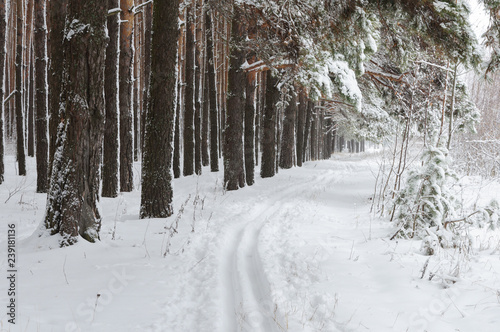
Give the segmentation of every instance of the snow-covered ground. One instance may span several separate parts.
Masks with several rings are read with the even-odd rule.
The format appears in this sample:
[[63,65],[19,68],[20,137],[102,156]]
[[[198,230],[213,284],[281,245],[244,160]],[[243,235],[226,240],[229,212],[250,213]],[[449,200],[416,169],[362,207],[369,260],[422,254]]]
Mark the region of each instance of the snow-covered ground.
[[[369,212],[374,186],[378,155],[339,155],[327,161],[308,162],[301,168],[281,170],[275,178],[257,180],[255,185],[231,192],[222,189],[222,172],[212,174],[206,167],[202,176],[175,179],[175,215],[167,219],[138,220],[140,190],[101,201],[104,220],[99,243],[91,244],[82,240],[75,246],[59,249],[51,239],[33,236],[44,215],[45,195],[35,193],[34,161],[30,158],[27,178],[15,176],[14,157],[8,155],[6,181],[0,187],[0,302],[3,309],[0,313],[0,331],[223,331],[498,331],[500,324],[500,270],[499,233],[484,230],[474,231],[475,250],[466,252],[456,249],[443,250],[430,258],[420,253],[420,241],[389,240],[396,230],[391,223],[375,218]],[[7,295],[7,223],[17,223],[18,241],[17,322],[11,326],[6,315]]]

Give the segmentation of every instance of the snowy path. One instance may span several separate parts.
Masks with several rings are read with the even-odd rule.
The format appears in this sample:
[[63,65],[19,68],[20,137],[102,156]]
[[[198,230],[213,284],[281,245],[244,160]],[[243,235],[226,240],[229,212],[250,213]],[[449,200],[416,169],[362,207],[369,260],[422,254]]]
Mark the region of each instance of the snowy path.
[[303,192],[305,187],[319,180],[303,182],[297,184],[291,184],[285,189],[281,189],[270,194],[264,205],[253,210],[260,210],[255,217],[250,213],[250,217],[233,228],[228,234],[233,240],[230,246],[224,248],[222,268],[224,284],[231,286],[224,288],[225,307],[227,320],[223,327],[223,331],[274,331],[283,330],[285,325],[284,320],[274,309],[269,283],[263,269],[258,247],[259,236],[262,228],[267,222],[275,216],[285,202],[289,201],[292,197]]
[[[433,331],[498,331],[500,308],[496,290],[500,289],[500,260],[496,251],[500,240],[500,233],[484,232],[477,255],[463,263],[462,279],[454,285],[444,285],[437,279],[421,278],[422,265],[430,258],[421,254],[419,241],[389,241],[387,237],[395,233],[394,225],[369,215],[377,156],[338,155],[328,161],[308,162],[303,167],[284,170],[271,179],[257,178],[255,185],[227,193],[221,187],[222,172],[212,173],[206,168],[202,176],[176,179],[174,201],[176,214],[168,219],[138,220],[140,194],[138,190],[115,199],[102,199],[103,223],[100,242],[93,244],[82,242],[69,248],[49,250],[50,241],[31,236],[44,214],[45,195],[35,194],[34,161],[29,164],[30,174],[26,179],[14,176],[14,158],[8,158],[6,183],[0,187],[0,202],[6,201],[13,188],[22,189],[4,205],[0,218],[0,235],[8,222],[17,221],[19,229],[19,325],[22,331],[55,331],[256,332]],[[456,267],[449,258],[456,253],[452,250],[429,259],[428,272],[447,274]],[[168,228],[176,219],[180,225],[170,240]],[[6,303],[6,292],[0,288],[0,303]],[[0,316],[0,327],[6,327],[6,315]],[[5,250],[5,239],[0,238],[0,249]],[[165,255],[166,243],[170,243],[169,254]]]

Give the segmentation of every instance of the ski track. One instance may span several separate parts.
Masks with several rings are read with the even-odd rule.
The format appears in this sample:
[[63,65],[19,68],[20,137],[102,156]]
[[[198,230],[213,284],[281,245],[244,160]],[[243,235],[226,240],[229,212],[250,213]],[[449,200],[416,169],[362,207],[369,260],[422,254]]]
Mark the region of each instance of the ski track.
[[[249,331],[276,332],[286,330],[286,320],[275,307],[271,294],[271,288],[263,268],[258,248],[259,237],[262,227],[273,218],[284,204],[319,185],[324,185],[327,179],[332,180],[332,175],[328,173],[321,175],[314,175],[313,180],[309,178],[299,183],[289,182],[285,189],[281,187],[269,194],[270,199],[260,208],[261,212],[235,225],[231,231],[227,232],[231,245],[227,246],[223,255],[223,262],[221,268],[223,285],[222,289],[225,293],[223,297],[224,318],[222,330],[227,332],[240,331]],[[340,174],[334,178],[336,182],[341,181],[342,176],[353,173],[353,167],[347,167],[337,170]],[[333,181],[328,181],[330,186]]]

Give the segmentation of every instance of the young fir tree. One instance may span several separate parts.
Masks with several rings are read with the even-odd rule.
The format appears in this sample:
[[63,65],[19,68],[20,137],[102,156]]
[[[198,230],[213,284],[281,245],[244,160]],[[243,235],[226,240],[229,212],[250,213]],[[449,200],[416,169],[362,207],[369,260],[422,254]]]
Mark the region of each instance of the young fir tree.
[[172,184],[172,175],[173,137],[176,102],[176,78],[178,27],[178,21],[179,1],[155,1],[153,11],[152,57],[150,87],[150,95],[145,120],[145,138],[143,155],[142,170],[141,206],[140,213],[141,218],[152,218],[168,217],[173,213],[172,200],[173,195]]
[[99,0],[69,0],[63,45],[64,55],[62,65],[63,71],[61,104],[59,118],[64,120],[58,128],[56,150],[47,202],[47,208],[44,225],[51,234],[61,235],[60,246],[66,246],[77,242],[80,236],[91,242],[98,240],[101,223],[101,217],[97,204],[99,200],[100,168],[104,128],[104,76],[105,56],[108,39],[106,29],[106,20],[108,12],[107,3]]

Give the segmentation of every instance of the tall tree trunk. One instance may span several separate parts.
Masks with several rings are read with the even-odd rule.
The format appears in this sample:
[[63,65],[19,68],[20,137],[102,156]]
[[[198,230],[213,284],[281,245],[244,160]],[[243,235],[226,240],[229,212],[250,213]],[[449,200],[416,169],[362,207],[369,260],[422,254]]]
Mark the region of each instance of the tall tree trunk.
[[202,152],[202,165],[207,167],[210,163],[209,152],[209,144],[208,140],[209,134],[209,123],[210,101],[209,79],[208,64],[208,59],[205,48],[204,57],[204,76],[203,93],[203,97],[202,128],[202,135],[201,133],[202,142],[201,146]]
[[215,51],[213,39],[214,25],[212,21],[212,13],[207,11],[205,25],[206,23],[207,43],[207,47],[206,51],[207,57],[207,70],[209,94],[210,120],[210,164],[212,172],[217,172],[219,168],[218,164],[219,148],[218,140],[219,138],[218,109],[216,83],[216,75],[214,54]]
[[107,3],[100,0],[69,0],[65,31],[72,31],[64,38],[63,47],[64,56],[62,66],[64,72],[62,90],[64,104],[61,105],[61,116],[63,123],[58,128],[57,146],[54,159],[51,183],[48,196],[45,226],[51,233],[61,235],[60,246],[70,245],[78,241],[78,235],[91,242],[98,240],[101,224],[101,216],[97,206],[99,199],[100,167],[104,127],[104,73],[107,38],[106,27]]
[[[152,15],[153,5],[148,3],[144,9],[144,16],[145,14],[144,23],[144,66],[143,70],[144,80],[143,102],[142,107],[143,112],[141,114],[141,145],[144,145],[144,136],[145,110],[147,109],[147,105],[149,101],[149,89],[150,85],[151,65],[151,42],[152,36],[151,32],[152,26]],[[142,152],[142,146],[141,149]]]
[[49,116],[49,161],[48,174],[51,175],[53,161],[56,148],[56,143],[58,127],[62,121],[60,109],[62,100],[60,99],[61,95],[63,59],[63,42],[65,23],[67,11],[68,0],[51,0],[47,2],[48,12],[47,18],[49,24],[48,43],[48,48],[49,70],[48,74],[49,100],[48,108]]
[[46,12],[46,0],[35,1],[34,43],[35,65],[35,85],[36,89],[35,98],[35,109],[36,113],[35,117],[36,149],[37,179],[37,193],[46,193],[48,188],[48,147],[47,120],[48,116],[47,111],[47,49],[46,45],[47,39]]
[[[33,105],[34,97],[34,61],[30,61],[29,66],[29,86],[27,91],[28,99],[27,103],[26,103],[28,111],[27,110],[28,126],[28,156],[34,157],[35,153],[34,120],[34,103]],[[31,56],[33,53],[31,51]]]
[[170,216],[173,212],[172,201],[173,193],[171,181],[172,159],[172,147],[176,101],[176,76],[179,0],[170,1],[154,1],[154,8],[152,50],[152,65],[150,89],[150,99],[146,114],[146,124],[142,169],[142,184],[140,218],[157,218]]
[[184,115],[184,121],[183,142],[184,146],[183,155],[183,175],[186,176],[192,175],[194,171],[194,124],[195,108],[194,102],[195,94],[194,83],[195,52],[194,31],[193,8],[188,6],[186,14],[186,56],[185,61],[186,71],[185,92]]
[[230,62],[229,66],[226,122],[224,138],[224,182],[226,190],[236,190],[245,186],[244,156],[243,153],[243,110],[245,103],[245,84],[246,78],[242,66],[246,60],[245,52],[241,48],[241,44],[245,38],[245,27],[242,21],[243,19],[239,8],[235,6],[233,11],[231,38]]
[[[102,188],[102,197],[117,197],[119,188],[119,130],[118,119],[119,115],[118,98],[118,84],[119,80],[117,67],[119,62],[119,19],[119,14],[115,14],[107,17],[107,26],[109,38],[109,42],[106,49],[105,72],[105,81],[104,90],[105,94],[106,116],[104,137],[102,175],[103,175]],[[119,8],[119,0],[107,0],[107,4],[109,9]]]
[[295,119],[297,112],[297,96],[296,91],[290,91],[290,96],[291,98],[285,110],[284,118],[283,123],[283,129],[281,142],[280,165],[281,169],[290,169],[293,165],[293,158],[295,138]]
[[0,184],[4,183],[4,175],[5,171],[4,160],[4,152],[5,148],[4,135],[4,102],[3,102],[5,93],[4,88],[9,86],[6,84],[4,85],[4,71],[6,67],[6,28],[7,23],[6,18],[6,0],[0,0],[0,95],[1,99],[0,112]]
[[[174,178],[179,178],[181,174],[181,117],[183,114],[185,99],[185,89],[184,85],[185,79],[185,59],[186,49],[185,45],[186,31],[186,24],[182,24],[180,28],[178,39],[177,66],[178,70],[177,85],[177,102],[175,122],[174,137],[173,167]],[[186,21],[186,10],[184,9],[181,13],[181,21]]]
[[133,124],[132,101],[132,88],[133,50],[133,31],[134,17],[132,9],[134,5],[133,0],[120,0],[120,4],[122,17],[120,27],[120,46],[119,69],[119,105],[120,113],[119,117],[120,143],[120,191],[125,192],[130,192],[133,188]]
[[296,154],[297,166],[301,167],[303,162],[303,158],[304,136],[304,120],[307,108],[307,97],[304,88],[301,88],[299,92],[299,100],[298,111],[296,133]]
[[275,175],[276,166],[276,122],[277,112],[276,110],[277,104],[280,98],[280,92],[277,87],[278,81],[277,77],[273,77],[271,70],[268,70],[266,76],[266,100],[263,115],[262,153],[261,168],[261,178],[272,177]]
[[[308,99],[307,104],[306,120],[305,122],[304,135],[302,155],[302,161],[304,162],[306,161],[307,141],[308,143],[309,132],[311,128],[312,110],[313,112],[314,104],[309,100]],[[311,146],[309,149],[311,150]]]
[[[140,147],[139,136],[139,118],[140,114],[139,103],[139,90],[140,78],[139,74],[140,66],[139,68],[140,59],[140,48],[139,44],[140,36],[140,32],[138,20],[139,16],[137,14],[134,18],[134,27],[138,27],[137,28],[134,34],[133,42],[134,46],[133,47],[134,50],[133,63],[132,90],[132,104],[133,126],[133,160],[138,162],[139,158],[139,151]],[[135,5],[139,5],[139,1],[135,0]]]
[[15,0],[16,7],[17,24],[16,33],[17,37],[16,58],[16,90],[17,90],[15,99],[16,105],[16,120],[17,150],[18,172],[22,176],[26,175],[26,160],[24,138],[24,122],[22,96],[23,97],[22,91],[22,86],[23,42],[23,0]]
[[195,0],[196,21],[195,19],[195,36],[196,40],[195,45],[195,90],[194,94],[195,98],[194,134],[195,140],[195,172],[197,175],[201,175],[202,169],[202,110],[203,104],[202,100],[203,84],[204,83],[203,78],[202,45],[202,17],[203,7],[199,0]]
[[255,128],[255,141],[254,145],[255,149],[255,165],[258,166],[259,162],[259,152],[260,144],[261,126],[262,112],[264,104],[264,99],[265,93],[264,95],[265,88],[264,90],[265,82],[265,76],[262,72],[258,72],[256,82],[257,82],[256,93],[256,105]]
[[254,171],[255,167],[254,141],[255,127],[255,116],[256,76],[256,72],[251,72],[247,74],[246,87],[245,116],[244,114],[244,141],[245,163],[246,184],[253,185],[255,181],[254,177],[255,177]]

